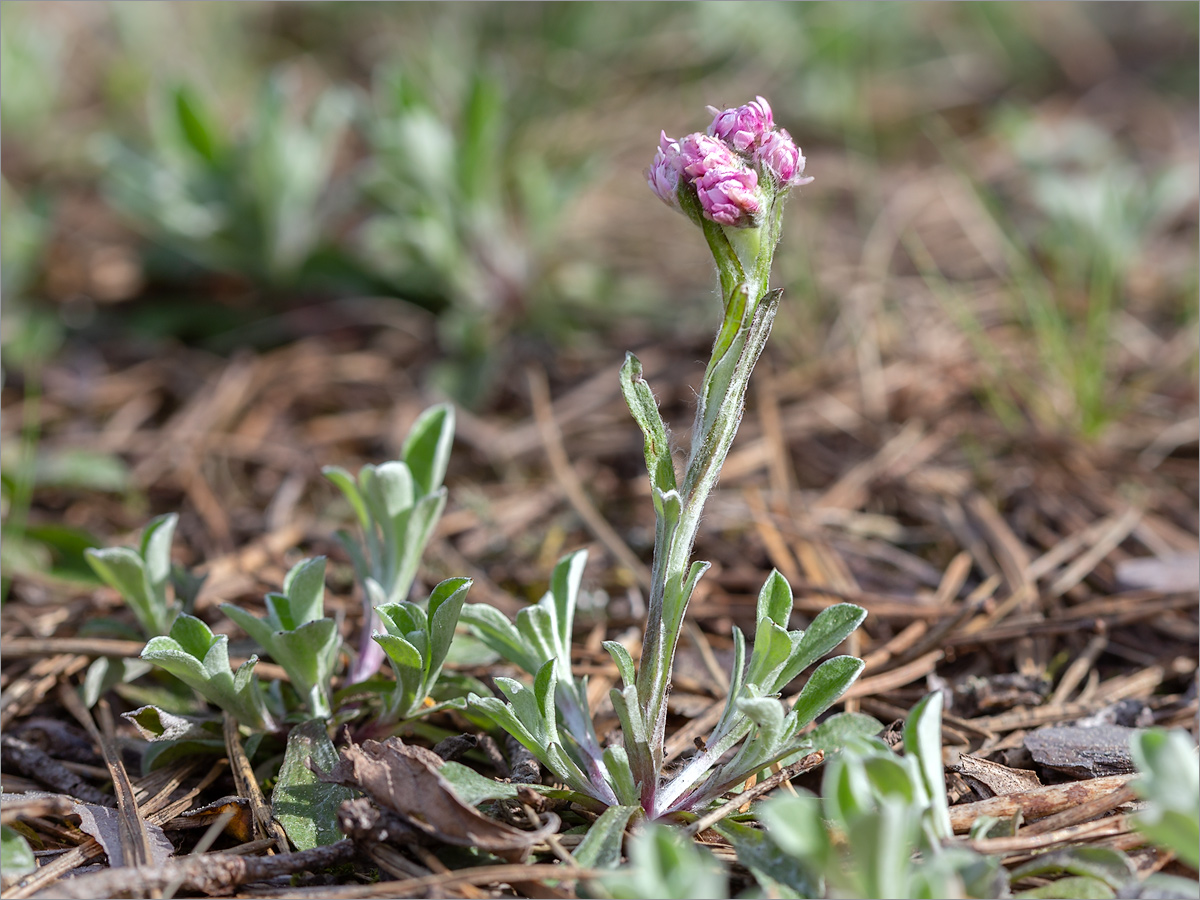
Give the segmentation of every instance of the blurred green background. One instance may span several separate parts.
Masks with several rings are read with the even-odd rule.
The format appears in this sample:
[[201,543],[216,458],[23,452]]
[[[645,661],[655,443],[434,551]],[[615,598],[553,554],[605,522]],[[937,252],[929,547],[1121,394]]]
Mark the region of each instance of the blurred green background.
[[791,206],[776,279],[791,295],[778,341],[794,360],[814,359],[840,341],[881,356],[906,350],[911,303],[926,302],[975,345],[988,374],[979,388],[1005,422],[1096,436],[1149,377],[1119,355],[1141,328],[1162,341],[1193,332],[1196,315],[1197,3],[354,3],[24,2],[3,3],[3,351],[6,385],[22,385],[26,370],[70,343],[185,341],[223,354],[295,338],[295,310],[342,309],[356,298],[389,298],[436,318],[440,359],[425,376],[463,404],[484,409],[514,354],[561,352],[597,341],[620,349],[653,336],[704,336],[712,326],[711,271],[689,224],[656,202],[642,184],[660,127],[675,135],[706,127],[705,104],[736,105],[763,93],[806,153],[815,182]]

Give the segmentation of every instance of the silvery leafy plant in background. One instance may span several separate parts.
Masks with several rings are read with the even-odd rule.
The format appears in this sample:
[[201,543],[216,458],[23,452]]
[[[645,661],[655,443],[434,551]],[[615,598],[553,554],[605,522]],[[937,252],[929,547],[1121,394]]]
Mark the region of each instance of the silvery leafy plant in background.
[[[447,491],[442,484],[452,448],[455,422],[453,406],[441,403],[421,413],[402,445],[401,458],[378,466],[364,465],[356,478],[340,467],[330,466],[322,470],[327,479],[340,489],[356,515],[363,539],[357,542],[348,532],[338,532],[339,539],[352,560],[363,595],[364,610],[370,626],[364,629],[357,659],[350,672],[352,683],[371,677],[383,662],[385,650],[371,638],[383,625],[374,608],[407,602],[422,555],[446,503]],[[448,622],[447,641],[458,621]]]
[[790,709],[777,696],[786,685],[838,645],[864,620],[863,609],[842,603],[823,611],[806,630],[789,630],[793,595],[784,577],[773,572],[759,593],[753,646],[734,629],[735,654],[730,693],[723,716],[699,753],[670,778],[663,775],[666,705],[676,647],[689,600],[709,563],[690,559],[705,502],[714,487],[741,420],[749,377],[768,338],[782,292],[768,289],[773,256],[779,238],[784,202],[791,190],[812,180],[804,176],[805,159],[786,131],[776,128],[769,103],[762,96],[741,108],[716,110],[707,133],[693,133],[674,141],[663,133],[647,178],[653,192],[700,227],[717,264],[723,315],[699,395],[690,453],[679,481],[667,429],[637,358],[629,353],[619,375],[622,392],[642,433],[657,522],[648,615],[639,667],[621,643],[606,642],[624,683],[610,694],[624,733],[622,746],[600,747],[587,701],[586,679],[574,676],[570,664],[571,629],[585,560],[581,553],[569,556],[556,568],[549,591],[536,606],[522,611],[515,626],[495,609],[481,605],[465,606],[462,618],[486,644],[534,677],[532,687],[511,679],[495,679],[504,699],[472,696],[469,702],[510,733],[565,783],[605,804],[641,808],[650,819],[702,809],[729,788],[806,746],[799,732],[838,699],[861,672],[863,662],[848,655],[827,660],[814,671]]

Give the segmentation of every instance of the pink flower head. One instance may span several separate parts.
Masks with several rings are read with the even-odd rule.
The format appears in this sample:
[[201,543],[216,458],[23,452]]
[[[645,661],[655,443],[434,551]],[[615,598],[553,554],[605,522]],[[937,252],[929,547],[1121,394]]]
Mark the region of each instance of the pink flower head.
[[770,105],[764,97],[758,96],[756,100],[742,106],[721,111],[709,106],[708,111],[714,115],[714,120],[708,130],[708,134],[725,141],[742,153],[749,153],[773,127],[773,115]]
[[680,176],[680,167],[679,163],[680,151],[679,143],[667,137],[665,131],[660,133],[660,143],[651,166],[647,173],[647,180],[650,187],[667,205],[676,208],[680,207],[677,194]]
[[679,164],[681,172],[693,180],[704,176],[710,169],[735,167],[739,162],[727,145],[716,138],[700,133],[692,133],[679,140]]
[[810,183],[814,178],[802,178],[806,160],[786,130],[780,129],[764,136],[760,145],[754,152],[754,160],[782,187],[789,187]]
[[751,225],[755,216],[759,213],[762,202],[757,186],[758,180],[756,173],[742,163],[727,167],[712,167],[693,181],[705,217],[722,225],[739,227]]

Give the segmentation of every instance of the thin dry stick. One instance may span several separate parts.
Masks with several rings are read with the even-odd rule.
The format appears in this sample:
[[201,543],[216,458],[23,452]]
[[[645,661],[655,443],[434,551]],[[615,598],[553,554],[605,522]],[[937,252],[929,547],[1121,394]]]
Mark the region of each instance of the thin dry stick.
[[1097,634],[1091,639],[1081,655],[1073,661],[1063,675],[1045,706],[1058,706],[1064,703],[1069,696],[1093,668],[1097,659],[1108,643],[1107,630],[1102,620],[1098,624]]
[[0,813],[0,824],[10,824],[18,819],[40,817],[48,815],[65,816],[73,810],[75,803],[73,799],[64,795],[53,795],[18,799],[6,794]]
[[307,900],[365,900],[416,897],[443,896],[446,890],[464,885],[514,884],[523,883],[527,885],[549,879],[560,881],[572,881],[596,879],[606,874],[606,870],[578,868],[559,864],[501,864],[489,866],[480,866],[454,871],[444,875],[438,874],[404,880],[381,882],[365,886],[260,892],[255,896],[266,897],[283,897]]
[[781,769],[763,781],[737,794],[721,806],[687,826],[684,830],[687,835],[695,836],[710,828],[735,811],[794,777],[816,768],[824,761],[824,751],[817,750],[794,763]]
[[730,687],[728,677],[719,665],[708,639],[693,618],[684,620],[684,629],[686,634],[699,653],[703,664],[707,672],[714,682],[716,696],[727,695]]
[[117,801],[118,831],[124,866],[146,866],[152,861],[153,855],[145,821],[139,813],[133,787],[116,744],[111,711],[106,701],[101,700],[97,706],[101,716],[103,733],[70,685],[61,684],[59,692],[60,703],[82,724],[99,746],[112,779]]
[[70,654],[60,654],[35,662],[26,674],[12,683],[0,695],[0,730],[6,729],[15,717],[40,702],[53,689],[60,679],[68,678],[88,666],[88,658],[82,655]]
[[1134,530],[1141,518],[1143,512],[1136,508],[1131,508],[1113,522],[1108,530],[1097,539],[1096,543],[1069,566],[1049,588],[1049,595],[1053,597],[1060,596],[1081,581]]
[[554,418],[546,377],[542,370],[531,366],[526,371],[534,414],[549,463],[554,474],[569,502],[587,527],[614,557],[636,577],[640,586],[648,593],[651,588],[651,574],[649,568],[633,552],[591,502],[567,456],[559,429]]
[[913,646],[928,631],[929,625],[926,620],[914,620],[885,643],[869,653],[863,656],[864,672],[874,672],[885,667],[893,658],[898,656]]
[[1130,829],[1126,816],[1122,815],[1067,827],[1056,831],[1033,835],[982,839],[965,842],[968,847],[986,855],[1012,853],[1039,849],[1063,843],[1071,843],[1103,837],[1109,837],[1127,833]]
[[101,638],[11,638],[0,642],[0,656],[8,658],[39,657],[54,654],[75,654],[90,657],[106,656],[117,657],[138,657],[145,646],[144,642]]
[[[232,819],[236,813],[232,808],[220,813],[217,817],[208,827],[188,856],[193,858],[203,856]],[[170,900],[182,885],[182,878],[178,878],[168,884],[169,885],[162,891],[164,900]]]
[[227,895],[246,882],[263,880],[307,870],[323,869],[350,861],[357,852],[352,841],[342,840],[333,844],[297,852],[264,857],[242,856],[230,853],[207,854],[203,856],[170,860],[161,865],[108,870],[63,881],[56,885],[53,893],[38,894],[37,897],[87,900],[127,893],[143,894],[163,890],[178,882],[178,889],[203,892],[212,895]]
[[[874,676],[860,679],[850,686],[842,696],[843,700],[866,697],[887,692],[911,683],[933,672],[937,664],[946,655],[940,650],[932,650],[915,660],[906,664]],[[800,694],[788,698],[788,704],[794,704]]]
[[227,753],[232,768],[232,772],[239,795],[247,798],[250,802],[259,835],[274,840],[280,853],[288,853],[290,848],[285,832],[272,816],[270,808],[263,795],[241,742],[236,719],[226,711],[224,718],[224,734]]

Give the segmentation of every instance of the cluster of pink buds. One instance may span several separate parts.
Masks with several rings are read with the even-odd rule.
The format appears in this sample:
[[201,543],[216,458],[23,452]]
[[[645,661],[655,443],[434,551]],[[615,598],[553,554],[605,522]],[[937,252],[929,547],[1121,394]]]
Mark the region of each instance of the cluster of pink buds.
[[714,118],[706,133],[692,133],[676,141],[661,133],[659,147],[647,175],[649,186],[669,206],[680,209],[679,190],[685,185],[695,189],[704,217],[723,225],[743,227],[756,225],[765,200],[759,185],[760,177],[768,179],[775,190],[784,190],[811,182],[812,178],[803,177],[805,159],[786,130],[774,128],[772,109],[766,99],[760,96],[749,104],[724,110],[708,107]]

